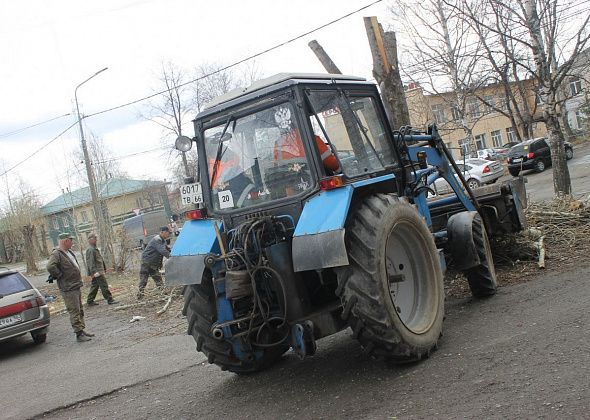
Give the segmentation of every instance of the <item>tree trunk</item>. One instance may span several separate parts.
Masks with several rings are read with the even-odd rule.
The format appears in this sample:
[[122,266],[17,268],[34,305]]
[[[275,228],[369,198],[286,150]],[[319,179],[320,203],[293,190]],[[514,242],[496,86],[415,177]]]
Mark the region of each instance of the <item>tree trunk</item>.
[[308,43],[308,45],[312,50],[318,59],[324,67],[328,73],[333,74],[341,74],[341,72],[334,62],[331,59],[320,44],[315,40],[313,40]]
[[49,256],[49,253],[47,245],[47,235],[45,229],[45,225],[41,223],[41,245],[42,255],[45,257]]
[[535,75],[539,84],[539,94],[543,108],[543,117],[548,133],[548,139],[550,144],[553,169],[553,180],[555,196],[559,197],[572,194],[571,181],[565,157],[564,137],[560,127],[557,109],[557,90],[558,86],[554,85],[549,61],[553,57],[548,57],[545,52],[540,20],[536,5],[533,0],[525,0],[524,5],[530,38],[531,50],[535,64]]
[[564,137],[560,127],[557,115],[547,115],[545,122],[548,133],[548,138],[550,145],[553,170],[553,177],[554,191],[557,197],[562,197],[565,195],[571,195],[571,181],[569,171],[566,160],[565,155]]
[[575,136],[575,135],[569,123],[567,116],[567,112],[562,112],[561,120],[561,124],[563,125],[564,130],[566,139],[564,140],[571,141]]
[[394,32],[384,32],[376,17],[365,17],[364,21],[367,34],[373,59],[373,74],[379,85],[384,101],[385,108],[388,112],[391,125],[394,128],[410,125],[410,118],[403,85],[400,74],[397,53],[396,37]]
[[35,233],[35,226],[30,224],[22,227],[21,232],[23,237],[24,247],[23,251],[26,264],[26,270],[27,274],[32,274],[37,272],[38,270],[35,259],[34,237]]

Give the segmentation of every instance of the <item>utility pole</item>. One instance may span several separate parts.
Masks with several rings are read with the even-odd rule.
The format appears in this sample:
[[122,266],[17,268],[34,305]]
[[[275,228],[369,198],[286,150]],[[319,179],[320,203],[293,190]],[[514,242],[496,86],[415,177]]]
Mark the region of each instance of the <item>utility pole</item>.
[[331,59],[320,44],[315,40],[313,40],[308,43],[308,45],[311,49],[327,71],[331,74],[342,74],[338,67],[336,65]]
[[373,59],[373,74],[380,88],[384,101],[385,108],[388,112],[391,125],[394,129],[403,126],[410,125],[410,118],[403,85],[400,74],[397,52],[397,45],[395,32],[384,32],[376,17],[363,17]]
[[101,73],[107,70],[109,67],[105,67],[82,82],[76,87],[74,92],[78,122],[81,140],[81,145],[83,153],[89,186],[98,230],[102,241],[109,237],[105,233],[105,223],[101,203],[96,188],[92,166],[84,134],[81,115],[80,114],[77,96],[77,90],[84,84]]

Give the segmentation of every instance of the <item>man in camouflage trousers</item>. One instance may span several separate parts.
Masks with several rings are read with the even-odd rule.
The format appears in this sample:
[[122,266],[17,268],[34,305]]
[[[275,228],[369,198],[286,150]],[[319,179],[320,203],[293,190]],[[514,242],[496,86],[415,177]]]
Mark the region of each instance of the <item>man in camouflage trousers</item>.
[[59,246],[53,250],[46,267],[51,276],[56,280],[67,310],[70,316],[70,321],[76,336],[78,342],[89,341],[95,335],[85,331],[84,311],[82,305],[81,288],[83,284],[79,265],[75,256],[71,250],[72,244],[72,236],[68,233],[61,233],[59,236]]
[[87,305],[91,306],[98,305],[94,300],[100,287],[102,295],[109,305],[118,303],[113,298],[108,286],[108,284],[105,276],[106,272],[106,266],[100,251],[97,247],[97,236],[95,233],[91,233],[88,237],[89,246],[86,251],[85,257],[87,268],[87,275],[92,278],[90,290],[87,299]]
[[159,270],[162,266],[163,261],[163,257],[170,258],[170,249],[167,244],[167,240],[168,240],[172,231],[166,226],[160,228],[160,233],[152,238],[142,253],[141,258],[141,263],[139,275],[140,279],[138,289],[139,289],[137,297],[138,301],[144,298],[144,290],[151,275],[158,288],[163,288],[162,276],[159,274]]

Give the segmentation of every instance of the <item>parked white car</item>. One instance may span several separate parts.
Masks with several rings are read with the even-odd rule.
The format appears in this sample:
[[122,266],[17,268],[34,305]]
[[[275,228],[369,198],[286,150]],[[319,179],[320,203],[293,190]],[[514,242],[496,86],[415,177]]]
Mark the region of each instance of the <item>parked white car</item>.
[[[472,158],[472,159],[457,161],[457,164],[468,184],[471,189],[476,188],[482,185],[494,183],[504,174],[504,168],[501,162],[491,161],[483,159]],[[443,194],[452,191],[449,184],[443,178],[439,178],[434,182],[433,189],[439,194]],[[455,175],[456,179],[459,181],[458,175]]]
[[488,148],[484,149],[477,150],[477,159],[495,160],[497,155],[494,149]]

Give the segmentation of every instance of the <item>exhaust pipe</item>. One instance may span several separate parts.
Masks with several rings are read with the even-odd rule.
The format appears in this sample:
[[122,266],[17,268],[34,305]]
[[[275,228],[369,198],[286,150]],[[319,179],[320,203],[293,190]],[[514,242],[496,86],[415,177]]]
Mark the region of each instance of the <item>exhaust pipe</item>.
[[223,331],[221,328],[217,327],[215,328],[213,328],[212,333],[213,337],[218,340],[219,340],[223,339],[224,335]]

